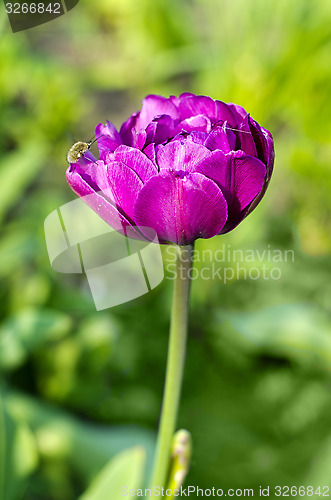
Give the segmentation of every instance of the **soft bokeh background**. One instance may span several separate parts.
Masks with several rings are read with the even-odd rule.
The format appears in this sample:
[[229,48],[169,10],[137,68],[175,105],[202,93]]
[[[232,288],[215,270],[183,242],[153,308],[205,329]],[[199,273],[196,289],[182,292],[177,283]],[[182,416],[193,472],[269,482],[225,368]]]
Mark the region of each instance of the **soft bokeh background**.
[[[282,277],[278,280],[245,280],[243,270],[239,279],[225,285],[218,279],[193,281],[190,331],[179,426],[191,430],[194,446],[192,466],[186,483],[202,487],[253,488],[270,485],[331,485],[331,308],[331,195],[331,3],[327,0],[291,2],[284,0],[156,0],[100,0],[96,2],[81,1],[70,13],[44,26],[12,35],[1,3],[0,68],[0,207],[1,229],[0,252],[1,297],[0,358],[0,498],[4,500],[76,500],[86,490],[105,465],[104,478],[113,484],[113,467],[107,462],[122,450],[141,444],[148,450],[148,469],[159,415],[164,378],[172,282],[169,278],[146,296],[109,310],[96,312],[83,276],[56,274],[49,265],[42,223],[49,213],[75,197],[65,182],[66,153],[72,142],[69,133],[78,139],[90,139],[97,123],[108,119],[118,125],[140,106],[141,99],[148,93],[175,94],[190,91],[241,104],[275,136],[277,165],[268,192],[260,206],[233,233],[207,241],[198,241],[196,248],[217,250],[231,244],[231,249],[294,249],[296,260],[280,263]],[[140,467],[140,448],[118,458],[121,471]],[[85,500],[117,500],[107,488],[108,497],[85,494]],[[246,268],[263,266],[260,261],[241,264]],[[128,481],[120,476],[119,485]]]

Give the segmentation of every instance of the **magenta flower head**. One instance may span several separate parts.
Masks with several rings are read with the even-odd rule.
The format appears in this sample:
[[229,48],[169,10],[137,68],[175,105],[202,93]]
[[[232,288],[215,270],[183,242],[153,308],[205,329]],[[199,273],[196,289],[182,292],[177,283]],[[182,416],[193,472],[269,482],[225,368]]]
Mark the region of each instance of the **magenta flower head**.
[[100,124],[95,129],[100,156],[98,161],[88,152],[75,163],[71,163],[66,174],[69,185],[78,196],[88,199],[88,203],[107,223],[124,234],[144,234],[144,226],[155,230],[160,243],[190,244],[198,238],[208,238],[231,231],[255,208],[262,198],[269,183],[274,161],[274,146],[271,134],[250,117],[242,107],[202,96],[185,93],[179,97],[150,95],[144,99],[141,111],[134,114],[117,131],[112,123]]

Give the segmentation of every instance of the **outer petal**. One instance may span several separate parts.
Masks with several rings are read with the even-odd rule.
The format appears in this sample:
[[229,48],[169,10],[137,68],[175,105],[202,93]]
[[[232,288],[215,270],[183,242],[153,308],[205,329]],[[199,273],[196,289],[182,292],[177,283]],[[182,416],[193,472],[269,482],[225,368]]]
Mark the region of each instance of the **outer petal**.
[[249,117],[249,125],[251,133],[255,143],[258,158],[265,163],[267,168],[272,161],[273,163],[274,153],[274,146],[272,137],[269,131],[261,127],[256,121]]
[[115,160],[107,165],[107,171],[109,183],[109,190],[112,199],[116,205],[116,206],[120,208],[122,212],[126,214],[127,218],[133,220],[133,207],[139,192],[144,184],[134,170],[133,170],[125,164]]
[[114,206],[109,196],[109,189],[101,190],[94,183],[90,176],[85,174],[84,178],[81,174],[75,167],[69,167],[66,172],[66,178],[72,190],[86,203],[106,222],[112,227],[123,234],[136,238],[142,238],[124,214]]
[[181,245],[189,244],[198,238],[209,238],[219,233],[222,229],[227,219],[227,204],[221,190],[213,181],[198,173],[193,173],[186,175],[181,175],[175,172],[163,171],[158,176],[152,177],[140,191],[134,209],[134,220],[138,225],[151,227],[156,231],[161,242],[171,242]]
[[178,119],[179,117],[177,109],[175,105],[171,101],[171,100],[159,95],[148,95],[143,101],[142,109],[138,118],[136,125],[136,129],[145,128],[151,121],[158,116],[163,115],[168,115],[174,119]]
[[273,171],[274,163],[275,156],[274,143],[271,133],[267,130],[261,127],[262,132],[266,139],[268,147],[268,153],[267,174],[266,179],[268,183],[269,181]]
[[269,184],[273,169],[275,153],[274,150],[274,145],[271,134],[266,130],[261,128],[266,138],[268,145],[268,149],[269,153],[268,158],[267,172],[265,178],[262,189],[258,196],[251,202],[244,212],[244,218],[251,212],[252,212],[262,199],[264,195]]
[[104,190],[108,188],[108,181],[107,176],[106,165],[103,160],[92,160],[88,158],[84,154],[84,157],[81,157],[76,164],[71,164],[71,168],[69,168],[67,172],[79,174],[84,180],[85,178],[89,179],[89,183],[91,183],[95,186],[97,190]]
[[111,122],[107,121],[106,124],[99,123],[95,129],[95,137],[98,138],[97,142],[100,153],[100,159],[104,160],[106,153],[115,150],[118,146],[122,144],[122,140],[120,135],[116,128]]
[[232,152],[225,156],[221,151],[215,151],[198,163],[195,168],[199,172],[214,180],[221,189],[228,203],[229,209],[229,220],[236,216],[261,192],[266,174],[266,166],[259,160],[249,156],[241,151]]
[[244,119],[238,126],[238,130],[236,133],[238,140],[237,148],[236,149],[244,151],[248,155],[258,157],[256,145],[250,129],[249,114]]
[[271,163],[272,164],[272,168],[273,166],[275,153],[274,148],[274,143],[272,135],[270,132],[262,127],[260,127],[262,132],[266,139],[268,147],[268,169]]
[[194,171],[194,165],[201,159],[210,154],[210,151],[205,146],[196,143],[191,140],[189,135],[188,137],[172,141],[163,146],[159,146],[157,150],[157,161],[160,169],[166,169],[181,170],[187,172]]
[[144,183],[152,176],[157,174],[158,170],[156,166],[152,162],[143,152],[135,148],[130,147],[126,146],[121,146],[114,152],[113,159],[118,162],[121,162],[129,167],[136,173],[143,183]]
[[202,174],[211,179],[221,188],[223,193],[228,193],[228,189],[226,181],[225,182],[226,173],[229,169],[229,160],[225,154],[219,150],[215,150],[217,151],[210,152],[208,156],[204,158],[195,165],[195,171]]
[[265,163],[267,167],[266,177],[265,178],[263,187],[259,195],[250,206],[247,214],[251,212],[257,205],[263,197],[269,183],[273,170],[275,153],[274,148],[274,144],[272,136],[270,132],[259,125],[257,122],[250,118],[250,122],[249,122],[251,130],[256,146],[257,152],[259,159]]
[[237,151],[235,152],[231,152],[228,156],[230,160],[230,166],[229,170],[224,177],[224,181],[228,186],[229,194],[237,200],[239,204],[239,209],[242,210],[261,192],[266,174],[266,169],[263,163],[259,160],[245,154],[241,151]]

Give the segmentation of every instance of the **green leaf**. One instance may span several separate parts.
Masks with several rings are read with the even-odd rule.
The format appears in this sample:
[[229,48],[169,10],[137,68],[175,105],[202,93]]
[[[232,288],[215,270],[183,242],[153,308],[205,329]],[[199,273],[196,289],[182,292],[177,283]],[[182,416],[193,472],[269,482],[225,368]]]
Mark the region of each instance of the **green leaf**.
[[317,359],[325,363],[329,367],[331,363],[331,320],[328,314],[324,311],[311,304],[301,303],[297,304],[286,304],[251,312],[238,312],[218,311],[217,316],[224,324],[228,323],[236,330],[228,333],[228,338],[243,348],[249,351],[261,351],[292,358],[300,362],[313,362]]
[[37,451],[35,441],[33,435],[28,427],[23,423],[14,420],[7,412],[4,406],[4,400],[0,393],[0,496],[1,500],[16,500],[21,497],[26,486],[26,481],[29,475],[35,470],[37,463]]
[[71,321],[69,317],[56,311],[42,309],[26,309],[11,317],[0,327],[0,370],[8,370],[15,369],[23,363],[29,354],[45,342],[59,339],[69,332],[71,327]]
[[127,487],[126,491],[139,488],[141,484],[143,475],[145,459],[145,451],[143,447],[137,446],[121,453],[111,460],[104,468],[92,483],[85,493],[80,498],[80,500],[104,500],[108,499],[115,500],[120,500],[124,497],[122,488]]

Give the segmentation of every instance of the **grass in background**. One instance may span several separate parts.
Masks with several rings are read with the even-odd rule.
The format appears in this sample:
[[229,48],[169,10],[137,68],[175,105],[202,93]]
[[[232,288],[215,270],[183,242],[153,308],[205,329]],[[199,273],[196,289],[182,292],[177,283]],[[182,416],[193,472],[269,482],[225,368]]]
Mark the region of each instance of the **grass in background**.
[[80,2],[70,13],[48,25],[13,35],[2,15],[0,85],[0,224],[0,314],[0,381],[2,389],[0,416],[0,487],[6,500],[75,500],[106,463],[122,449],[142,443],[151,451],[161,402],[167,343],[171,287],[169,279],[147,296],[105,312],[96,313],[82,277],[56,274],[49,266],[42,225],[47,214],[75,197],[65,182],[66,153],[72,142],[68,133],[79,139],[90,139],[97,123],[109,119],[117,125],[140,106],[140,101],[147,93],[177,94],[190,91],[241,104],[274,135],[276,146],[276,169],[266,197],[257,210],[231,234],[197,243],[197,249],[218,249],[226,244],[239,249],[295,249],[295,262],[283,264],[281,281],[237,280],[225,285],[217,280],[193,282],[191,327],[179,425],[193,432],[193,465],[186,483],[202,487],[247,488],[263,485],[330,485],[331,411],[330,385],[331,329],[330,312],[331,184],[330,165],[331,5],[327,0],[297,2],[256,0],[212,0],[143,2],[103,0],[96,4]]

